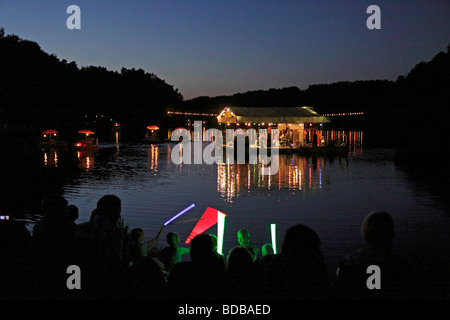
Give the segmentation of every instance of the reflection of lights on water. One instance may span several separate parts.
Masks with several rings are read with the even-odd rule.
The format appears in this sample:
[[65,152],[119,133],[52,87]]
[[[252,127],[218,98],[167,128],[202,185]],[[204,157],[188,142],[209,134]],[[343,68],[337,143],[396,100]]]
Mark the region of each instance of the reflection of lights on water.
[[309,167],[309,188],[311,188],[312,184],[312,171],[310,165]]
[[155,171],[157,171],[158,167],[159,153],[159,147],[155,145],[152,144],[150,148],[148,150],[148,155],[150,163],[150,170]]
[[322,170],[320,167],[319,172],[319,186],[321,189],[322,185]]
[[92,169],[92,168],[94,164],[94,157],[90,154],[83,153],[82,151],[77,151],[77,157],[79,160],[79,167],[87,170]]
[[299,190],[302,190],[302,171],[300,170],[299,176],[299,180],[298,185]]
[[[323,184],[323,159],[313,163],[307,158],[294,156],[293,158],[280,158],[279,168],[277,174],[264,176],[262,173],[263,165],[239,164],[218,164],[217,169],[217,190],[227,202],[232,202],[234,198],[240,196],[241,188],[244,187],[249,193],[251,189],[263,189],[270,190],[275,185],[280,190],[285,189],[295,191],[302,191],[322,188]],[[303,176],[306,172],[308,175],[305,180]]]
[[56,151],[54,150],[50,150],[52,151],[45,151],[44,154],[44,165],[47,166],[53,166],[57,167],[58,165],[58,155]]
[[[298,191],[306,192],[309,190],[315,190],[320,189],[329,184],[329,180],[322,175],[326,174],[325,165],[328,160],[321,157],[306,157],[295,155],[280,155],[279,160],[278,174],[265,176],[262,173],[263,164],[231,164],[226,161],[217,164],[216,168],[217,174],[217,191],[225,201],[232,202],[236,198],[242,196],[242,191],[249,195],[251,189],[272,190],[270,189],[287,190],[291,190],[294,194]],[[360,142],[362,142],[362,132],[348,132],[349,139],[356,149],[362,149]],[[158,165],[156,161],[160,155],[156,146],[153,146],[149,152],[152,158],[151,167],[154,168]],[[171,154],[173,147],[168,147],[167,161],[170,165],[171,159]],[[332,132],[333,136],[337,138],[340,132]],[[182,156],[183,148],[180,144],[180,156]],[[183,164],[179,164],[180,172]],[[341,166],[341,162],[339,158],[339,166]],[[190,165],[184,167],[190,168]]]

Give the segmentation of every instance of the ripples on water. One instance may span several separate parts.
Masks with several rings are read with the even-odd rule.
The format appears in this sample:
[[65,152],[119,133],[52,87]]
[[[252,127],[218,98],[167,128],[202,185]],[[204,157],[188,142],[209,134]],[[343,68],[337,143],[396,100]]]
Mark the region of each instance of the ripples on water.
[[[251,240],[260,248],[265,243],[270,241],[270,223],[277,223],[277,244],[280,251],[284,233],[288,227],[298,223],[303,223],[315,229],[321,238],[323,251],[329,260],[337,259],[360,248],[363,244],[359,230],[360,225],[365,215],[374,210],[383,210],[392,214],[396,222],[398,247],[409,244],[414,228],[436,220],[435,226],[447,224],[448,215],[436,201],[413,193],[410,182],[402,171],[397,169],[393,161],[393,151],[381,149],[363,150],[359,147],[353,148],[347,158],[304,157],[297,155],[279,155],[279,172],[271,176],[262,175],[259,165],[239,164],[174,164],[171,160],[171,152],[176,144],[155,145],[125,144],[104,145],[96,154],[79,154],[79,162],[82,172],[79,177],[64,186],[64,194],[70,203],[77,205],[80,211],[79,222],[88,221],[98,199],[105,194],[117,194],[122,200],[122,216],[130,228],[143,227],[147,239],[154,237],[163,223],[171,217],[192,203],[197,206],[178,221],[191,220],[183,223],[173,223],[166,228],[158,245],[165,246],[165,233],[178,231],[183,242],[189,235],[195,224],[194,218],[199,219],[207,207],[212,207],[227,214],[225,229],[224,253],[237,245],[236,231],[244,226],[250,230]],[[215,234],[218,229],[214,225],[206,232]]]

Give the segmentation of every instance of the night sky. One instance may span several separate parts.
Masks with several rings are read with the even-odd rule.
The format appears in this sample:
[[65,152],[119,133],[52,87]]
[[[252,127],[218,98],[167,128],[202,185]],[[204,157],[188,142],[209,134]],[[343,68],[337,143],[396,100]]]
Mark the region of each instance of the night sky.
[[[294,86],[305,89],[312,84],[378,79],[395,80],[398,76],[407,74],[418,62],[430,60],[450,43],[450,0],[369,1],[361,0],[335,1],[203,0],[159,1],[76,0],[66,1],[0,0],[0,26],[4,27],[6,34],[16,34],[21,38],[37,42],[43,50],[69,62],[75,61],[79,67],[94,65],[105,67],[110,70],[119,70],[123,67],[141,69],[156,75],[179,90],[185,99],[201,96],[227,95],[246,91]],[[73,3],[81,8],[81,30],[69,30],[65,25],[69,15],[65,10]],[[381,8],[381,30],[370,30],[365,26],[370,14],[366,13],[367,7],[373,4]]]

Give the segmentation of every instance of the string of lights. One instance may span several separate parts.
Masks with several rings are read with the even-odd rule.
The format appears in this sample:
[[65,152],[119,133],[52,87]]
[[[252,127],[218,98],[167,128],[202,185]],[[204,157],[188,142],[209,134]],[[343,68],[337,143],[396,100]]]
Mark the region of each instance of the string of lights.
[[350,116],[359,115],[363,115],[363,112],[354,112],[350,113],[336,113],[324,114],[322,115],[326,117],[335,116]]
[[[182,115],[199,116],[215,116],[215,117],[219,116],[218,114],[206,113],[185,112],[170,111],[167,111],[168,114]],[[324,117],[339,116],[349,116],[362,115],[365,113],[361,112],[352,112],[350,113],[335,113],[323,114]]]
[[201,113],[187,112],[183,112],[169,111],[166,113],[170,114],[181,115],[186,115],[203,116],[213,116],[217,117],[218,116],[217,114],[205,113]]

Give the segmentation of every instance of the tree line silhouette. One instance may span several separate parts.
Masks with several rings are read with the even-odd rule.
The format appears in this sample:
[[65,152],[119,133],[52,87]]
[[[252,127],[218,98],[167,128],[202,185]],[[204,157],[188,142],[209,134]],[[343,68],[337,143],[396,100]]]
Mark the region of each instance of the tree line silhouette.
[[155,75],[136,68],[129,69],[123,68],[119,72],[108,70],[104,67],[96,66],[78,67],[76,63],[58,59],[55,55],[44,52],[36,42],[21,39],[16,35],[5,35],[4,29],[0,30],[0,118],[3,125],[8,125],[12,128],[21,128],[14,134],[19,135],[24,131],[30,139],[35,133],[48,128],[54,128],[67,133],[80,130],[85,125],[95,126],[102,130],[99,123],[87,120],[103,115],[110,122],[119,122],[134,128],[142,127],[144,131],[139,133],[143,136],[145,129],[152,121],[161,119],[166,113],[167,108],[181,103],[183,98],[178,90]]
[[4,135],[6,127],[16,128],[12,135],[30,137],[40,130],[51,127],[74,133],[83,126],[90,125],[96,127],[99,132],[109,132],[112,122],[120,122],[124,130],[128,128],[129,137],[141,139],[148,124],[157,124],[165,130],[169,124],[181,125],[185,119],[167,114],[168,110],[195,112],[218,113],[226,106],[259,107],[279,107],[312,106],[318,113],[364,112],[363,116],[332,118],[335,128],[363,129],[365,133],[365,143],[382,146],[407,147],[429,149],[448,146],[446,128],[449,119],[450,91],[450,44],[445,52],[439,52],[430,62],[419,62],[407,75],[401,75],[394,81],[389,80],[345,81],[328,84],[314,84],[303,90],[294,86],[277,89],[259,90],[214,97],[201,96],[186,101],[178,90],[155,75],[140,69],[130,69],[122,68],[120,72],[108,70],[101,66],[78,67],[76,63],[58,59],[55,55],[44,52],[36,42],[21,39],[16,35],[5,35],[5,30],[0,28],[0,118]]
[[437,147],[446,148],[448,144],[446,129],[447,124],[450,119],[450,44],[445,52],[439,52],[430,62],[419,62],[407,75],[401,75],[394,81],[389,80],[345,81],[328,84],[314,84],[303,90],[293,86],[277,89],[250,91],[227,96],[208,97],[204,96],[185,101],[181,108],[185,110],[195,110],[201,112],[219,112],[226,106],[257,107],[285,107],[312,106],[319,114],[338,113],[363,112],[364,116],[344,117],[332,117],[332,124],[337,128],[343,128],[364,130],[365,136],[365,143],[375,146],[381,146],[401,148],[418,148],[422,150],[432,150]]

